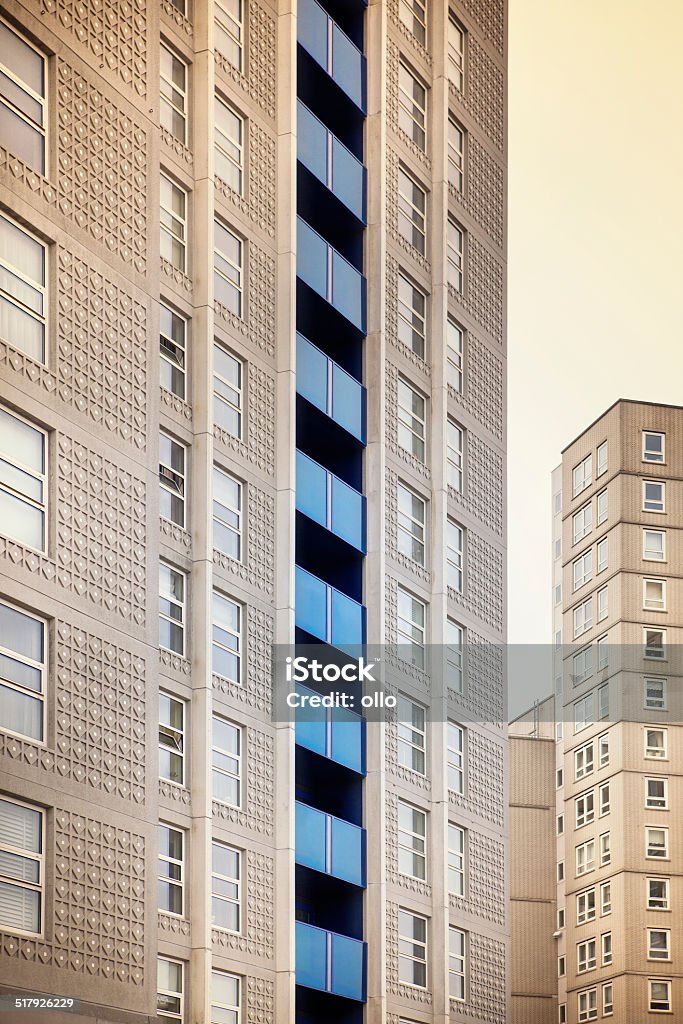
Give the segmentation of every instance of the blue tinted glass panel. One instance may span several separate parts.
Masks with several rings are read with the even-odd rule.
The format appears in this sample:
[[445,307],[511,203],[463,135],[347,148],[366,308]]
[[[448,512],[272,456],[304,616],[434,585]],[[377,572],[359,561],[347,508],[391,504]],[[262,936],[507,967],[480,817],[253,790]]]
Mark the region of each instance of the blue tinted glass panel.
[[326,990],[326,955],[327,933],[322,930],[305,924],[301,922],[296,922],[296,980],[298,984],[322,990]]
[[327,507],[327,473],[325,469],[302,453],[297,451],[296,462],[296,508],[312,519],[324,526],[328,526]]
[[363,108],[362,69],[362,56],[360,52],[337,25],[333,22],[333,78],[344,91],[359,107]]
[[[301,714],[297,714],[295,724],[295,735],[296,743],[323,756],[327,756],[327,720],[326,709],[306,707]],[[295,692],[308,695],[314,692],[307,688],[298,686]]]
[[363,498],[361,494],[337,477],[332,477],[332,530],[339,536],[358,549],[364,551],[364,529]]
[[363,166],[337,138],[333,137],[332,145],[333,175],[332,187],[334,192],[359,219],[364,220],[364,173]]
[[333,282],[332,301],[334,306],[356,326],[362,330],[364,326],[362,278],[358,271],[337,252],[333,249]]
[[[364,830],[338,818],[331,818],[331,836],[332,840],[331,859],[331,873],[337,877],[358,885],[365,885],[364,870]],[[297,857],[298,855],[298,837],[297,839]]]
[[323,582],[305,571],[297,567],[296,572],[295,595],[295,620],[298,627],[323,640],[327,640],[327,588]]
[[363,393],[361,385],[338,365],[333,364],[333,418],[357,438],[363,441],[363,419],[362,415]]
[[332,982],[331,989],[333,993],[357,1000],[363,1000],[365,996],[364,973],[364,947],[362,942],[336,933],[332,933]]
[[327,299],[327,245],[321,237],[299,218],[297,222],[297,275],[318,293]]
[[358,716],[341,708],[335,708],[332,712],[331,743],[331,755],[333,759],[361,774],[365,773],[365,765],[363,731],[363,722]]
[[322,411],[327,412],[327,398],[328,382],[327,374],[328,360],[325,355],[302,336],[297,334],[297,392]]
[[326,872],[326,814],[297,801],[295,809],[296,835],[295,845],[296,862],[321,872]]
[[299,0],[297,24],[298,30],[298,40],[301,44],[323,68],[327,69],[327,25],[328,19],[326,14],[320,6],[313,0]]
[[332,590],[332,609],[331,642],[338,646],[358,644],[365,643],[363,606],[336,590]]

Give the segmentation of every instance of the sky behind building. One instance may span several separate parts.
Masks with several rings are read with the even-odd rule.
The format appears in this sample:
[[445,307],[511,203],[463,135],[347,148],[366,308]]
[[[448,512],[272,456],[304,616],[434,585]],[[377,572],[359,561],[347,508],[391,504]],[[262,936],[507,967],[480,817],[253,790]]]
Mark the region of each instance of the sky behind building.
[[679,112],[683,103],[683,67],[678,50],[683,30],[683,6],[676,0],[660,0],[655,7],[639,0],[510,0],[509,155],[509,642],[548,643],[551,635],[550,475],[564,447],[619,396],[683,405],[683,349],[680,324],[683,151]]

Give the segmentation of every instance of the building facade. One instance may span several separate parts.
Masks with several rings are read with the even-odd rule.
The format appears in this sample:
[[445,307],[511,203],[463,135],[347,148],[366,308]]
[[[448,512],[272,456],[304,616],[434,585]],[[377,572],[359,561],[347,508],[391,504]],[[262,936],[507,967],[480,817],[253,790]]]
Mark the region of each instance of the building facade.
[[[0,992],[77,997],[78,1019],[206,1024],[329,1021],[417,1024],[472,1019],[504,1024],[507,1010],[507,837],[502,643],[505,637],[505,408],[506,12],[503,0],[277,3],[272,0],[116,0],[100,5],[5,0],[0,4],[0,451]],[[272,644],[400,644],[412,679],[387,723],[278,721],[271,712]],[[450,686],[435,699],[421,662],[429,645],[450,646]],[[487,648],[482,670],[468,674],[465,652]]]

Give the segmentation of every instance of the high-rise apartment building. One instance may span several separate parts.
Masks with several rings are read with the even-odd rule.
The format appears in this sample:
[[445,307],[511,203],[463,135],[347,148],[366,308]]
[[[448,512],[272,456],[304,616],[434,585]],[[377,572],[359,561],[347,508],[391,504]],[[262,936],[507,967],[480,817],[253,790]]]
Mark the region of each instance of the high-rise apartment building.
[[[104,4],[2,0],[0,15],[0,768],[0,989],[77,998],[82,1021],[259,1024],[320,1021],[402,1024],[506,1019],[506,761],[501,644],[505,637],[505,390],[506,14],[504,0],[366,3],[361,0],[108,0]],[[392,643],[407,651],[411,675],[393,720],[286,722],[271,715],[271,648],[297,641],[331,645]],[[433,700],[421,665],[429,645],[450,646],[449,689]],[[465,652],[486,648],[485,670],[468,673]]]

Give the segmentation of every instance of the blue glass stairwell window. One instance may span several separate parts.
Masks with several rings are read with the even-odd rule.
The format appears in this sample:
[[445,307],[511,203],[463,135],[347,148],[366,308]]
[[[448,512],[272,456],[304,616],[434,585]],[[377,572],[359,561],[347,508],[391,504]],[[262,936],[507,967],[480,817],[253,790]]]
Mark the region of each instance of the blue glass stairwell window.
[[298,160],[313,174],[361,220],[365,221],[365,170],[362,164],[343,144],[300,100],[298,106],[297,149]]
[[304,221],[298,217],[297,244],[297,276],[334,307],[361,331],[365,333],[366,309],[366,298],[365,279],[351,264]]
[[366,610],[364,606],[298,566],[296,570],[296,625],[318,639],[340,647],[366,643]]
[[296,862],[321,873],[325,873],[359,886],[365,886],[365,834],[363,829],[342,819],[319,810],[304,803],[296,802]]
[[298,42],[310,55],[330,76],[363,113],[366,105],[366,85],[365,58],[361,52],[336,23],[315,0],[300,0],[298,10]]
[[[296,713],[296,744],[345,766],[360,774],[365,774],[365,721],[353,711],[342,708],[312,708],[307,705],[304,713]],[[314,692],[300,685],[296,687],[297,694],[310,695]]]
[[296,979],[298,984],[363,1002],[366,998],[366,946],[362,941],[334,932],[327,931],[298,921],[296,927]]
[[365,442],[365,390],[360,383],[340,366],[328,357],[302,335],[297,334],[297,392],[317,408],[325,413],[357,439]]
[[296,506],[298,510],[359,550],[365,551],[365,499],[360,493],[301,452],[297,452],[297,463]]

